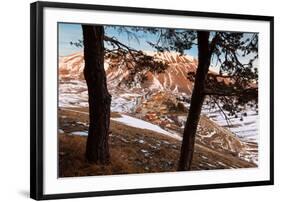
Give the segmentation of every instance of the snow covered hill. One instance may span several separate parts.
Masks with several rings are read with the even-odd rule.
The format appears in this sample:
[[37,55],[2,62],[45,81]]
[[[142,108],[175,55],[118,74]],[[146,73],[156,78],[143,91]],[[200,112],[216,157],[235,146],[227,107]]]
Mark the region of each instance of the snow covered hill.
[[[148,55],[152,55],[156,58],[166,62],[168,66],[167,70],[163,73],[155,74],[151,72],[146,72],[147,80],[140,85],[145,88],[161,90],[169,90],[177,92],[184,92],[190,94],[192,89],[192,82],[187,78],[187,74],[196,70],[197,65],[197,61],[191,57],[184,55],[180,55],[174,52],[170,53],[170,52],[159,53],[155,52],[147,52]],[[67,56],[59,58],[59,75],[60,79],[70,79],[81,80],[84,78],[83,73],[84,64],[83,53],[79,52],[74,54]],[[129,71],[126,67],[122,66],[117,66],[113,68],[108,68],[110,63],[112,63],[111,59],[105,59],[105,69],[107,73],[108,86],[115,86],[122,82],[129,73]]]
[[[174,131],[181,135],[186,119],[187,111],[185,110],[178,114],[169,108],[175,108],[181,103],[188,111],[190,95],[192,91],[193,84],[187,77],[188,72],[194,72],[198,62],[189,56],[182,56],[178,54],[165,52],[160,54],[151,52],[146,53],[164,61],[169,65],[164,73],[156,74],[149,72],[147,74],[147,80],[142,84],[130,88],[125,86],[117,85],[124,80],[128,70],[123,67],[117,67],[109,68],[109,63],[111,62],[108,58],[105,63],[105,67],[107,74],[108,84],[108,88],[112,96],[111,111],[121,113],[122,117],[116,119],[115,121],[138,122],[133,118],[127,116],[130,115],[148,121],[156,127],[169,133]],[[63,108],[84,107],[88,107],[88,100],[87,87],[83,75],[84,62],[83,58],[83,54],[81,52],[59,58],[59,107]],[[204,105],[202,113],[211,121],[219,126],[223,127],[241,140],[245,142],[253,148],[253,152],[249,152],[243,157],[253,162],[258,162],[258,153],[257,149],[258,139],[258,111],[249,107],[245,109],[247,113],[243,112],[236,117],[230,117],[231,126],[227,123],[224,116],[218,108],[209,109],[208,105]],[[217,145],[218,141],[222,141],[221,136],[217,136],[217,133],[211,130],[206,131],[205,129],[199,126],[199,131],[203,131],[201,136],[203,142],[210,137],[214,141],[211,145]],[[231,145],[232,140],[225,139],[227,145]]]

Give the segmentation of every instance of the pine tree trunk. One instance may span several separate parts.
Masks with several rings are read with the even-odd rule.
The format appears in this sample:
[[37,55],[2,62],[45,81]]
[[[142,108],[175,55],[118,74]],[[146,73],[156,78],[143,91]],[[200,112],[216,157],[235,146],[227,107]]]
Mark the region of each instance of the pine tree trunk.
[[210,63],[210,57],[211,57],[209,49],[209,32],[203,31],[198,31],[198,66],[195,78],[195,82],[191,99],[191,104],[189,110],[188,117],[185,125],[181,150],[181,153],[178,168],[179,172],[180,171],[190,170],[194,151],[195,139],[196,132],[200,117],[201,111],[205,96],[204,93],[205,85],[205,81],[207,76]]
[[103,26],[82,25],[84,45],[84,62],[85,60],[84,75],[88,89],[89,115],[89,126],[87,142],[86,147],[86,158],[89,162],[105,164],[109,163],[110,158],[109,151],[108,140],[108,136],[110,120],[110,112],[111,96],[109,93],[107,88],[106,75],[104,68],[104,30]]

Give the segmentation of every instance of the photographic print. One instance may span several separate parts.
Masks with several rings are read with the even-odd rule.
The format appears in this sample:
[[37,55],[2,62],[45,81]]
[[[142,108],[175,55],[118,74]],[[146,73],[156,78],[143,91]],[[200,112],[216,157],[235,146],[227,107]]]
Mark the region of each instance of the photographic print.
[[157,9],[49,2],[36,2],[31,4],[31,105],[30,181],[31,197],[37,200],[112,195],[161,192],[248,186],[269,185],[273,183],[273,17],[267,16],[248,15]]
[[258,53],[259,33],[252,33],[165,28],[78,24],[58,22],[58,48],[59,52],[58,65],[59,82],[58,101],[59,177],[103,175],[200,170],[254,168],[258,166],[258,121],[259,117],[258,98],[258,74],[259,70]]

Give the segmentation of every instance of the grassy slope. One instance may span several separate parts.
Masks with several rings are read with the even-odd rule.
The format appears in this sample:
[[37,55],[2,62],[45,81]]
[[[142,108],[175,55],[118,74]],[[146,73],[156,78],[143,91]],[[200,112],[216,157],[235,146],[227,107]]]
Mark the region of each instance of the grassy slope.
[[[110,143],[111,163],[105,166],[90,164],[85,161],[84,157],[86,137],[68,135],[74,131],[80,131],[87,130],[86,124],[88,120],[88,116],[85,109],[79,108],[73,109],[80,112],[71,111],[68,109],[61,109],[59,112],[59,122],[60,128],[64,131],[59,134],[59,177],[76,176],[105,175],[110,174],[140,173],[157,172],[163,172],[176,171],[179,155],[181,142],[177,140],[155,132],[147,130],[132,127],[121,124],[115,121],[111,121],[110,131],[111,129],[109,145]],[[256,167],[256,165],[242,160],[230,153],[220,151],[201,143],[201,141],[196,142],[192,170],[224,169],[227,168],[243,168]],[[118,113],[113,113],[111,117],[118,117]]]

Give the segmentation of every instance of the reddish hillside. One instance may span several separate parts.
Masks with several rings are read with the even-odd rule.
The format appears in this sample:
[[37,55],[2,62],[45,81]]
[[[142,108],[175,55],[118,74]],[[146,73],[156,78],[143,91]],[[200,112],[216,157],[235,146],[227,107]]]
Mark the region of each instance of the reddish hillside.
[[[187,77],[187,73],[196,71],[197,61],[189,56],[182,56],[176,53],[167,52],[161,53],[148,52],[147,54],[152,55],[156,58],[165,61],[168,67],[164,73],[155,74],[151,72],[146,72],[147,79],[144,83],[140,84],[142,88],[147,88],[161,90],[169,90],[179,92],[191,93],[192,87],[192,83]],[[66,79],[70,80],[75,79],[83,79],[83,75],[84,61],[82,51],[74,54],[67,56],[59,58],[59,75],[60,79]],[[126,67],[118,66],[109,69],[108,66],[112,62],[110,59],[106,59],[105,64],[105,68],[107,73],[108,81],[109,85],[115,86],[124,81],[124,80],[129,73],[129,71]]]

